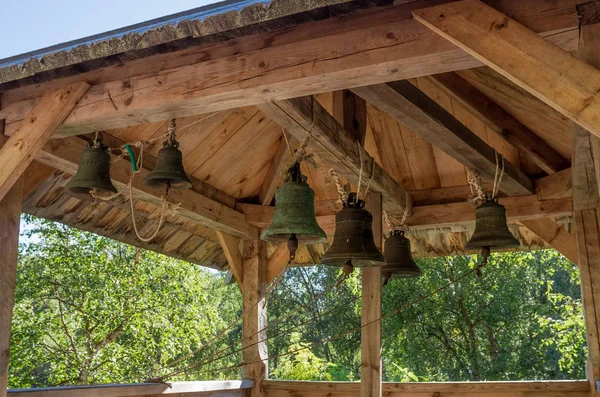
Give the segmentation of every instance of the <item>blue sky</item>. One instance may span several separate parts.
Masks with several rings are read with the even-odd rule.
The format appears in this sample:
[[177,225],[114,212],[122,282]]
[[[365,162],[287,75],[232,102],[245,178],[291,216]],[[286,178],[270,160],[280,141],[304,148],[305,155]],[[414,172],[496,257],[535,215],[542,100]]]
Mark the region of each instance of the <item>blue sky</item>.
[[30,51],[137,23],[170,14],[187,10],[217,2],[213,0],[56,0],[52,1],[44,0],[0,0],[2,20],[0,27],[0,59]]

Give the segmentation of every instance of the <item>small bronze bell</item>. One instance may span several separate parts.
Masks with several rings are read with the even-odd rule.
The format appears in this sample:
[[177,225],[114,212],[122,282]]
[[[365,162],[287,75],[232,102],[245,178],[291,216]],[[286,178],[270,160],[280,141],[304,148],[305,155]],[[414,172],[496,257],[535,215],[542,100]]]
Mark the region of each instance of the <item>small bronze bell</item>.
[[506,218],[505,207],[498,203],[497,199],[488,199],[476,209],[476,221],[474,234],[464,248],[468,250],[473,250],[485,248],[515,248],[520,246],[520,242],[513,236],[508,227]]
[[385,262],[383,255],[376,246],[374,239],[372,228],[373,219],[371,214],[364,208],[365,202],[357,199],[355,193],[351,193],[342,210],[336,214],[336,228],[332,245],[323,256],[321,261],[323,264],[335,266],[343,266],[347,263],[357,267],[362,267],[383,266]]
[[277,190],[275,200],[275,211],[270,225],[262,232],[261,239],[268,242],[277,243],[288,241],[288,246],[293,260],[298,244],[312,244],[326,241],[326,234],[318,224],[314,212],[314,192],[306,182],[306,177],[300,172],[300,163],[296,162],[289,170],[283,185]]
[[404,231],[395,230],[385,241],[384,254],[386,263],[382,270],[386,285],[389,279],[398,277],[399,278],[403,278],[416,277],[422,274],[421,270],[413,260],[410,245],[410,240],[405,237]]
[[192,185],[190,180],[185,172],[183,164],[182,153],[178,148],[180,144],[172,137],[163,143],[163,147],[158,153],[156,164],[152,172],[146,176],[144,181],[147,186],[154,188],[176,189],[177,190],[189,189]]
[[74,197],[85,200],[89,200],[93,198],[91,194],[93,190],[95,195],[99,196],[110,195],[118,192],[110,179],[110,157],[105,146],[101,142],[101,138],[99,138],[89,144],[81,154],[76,175],[71,179],[65,187],[65,192]]

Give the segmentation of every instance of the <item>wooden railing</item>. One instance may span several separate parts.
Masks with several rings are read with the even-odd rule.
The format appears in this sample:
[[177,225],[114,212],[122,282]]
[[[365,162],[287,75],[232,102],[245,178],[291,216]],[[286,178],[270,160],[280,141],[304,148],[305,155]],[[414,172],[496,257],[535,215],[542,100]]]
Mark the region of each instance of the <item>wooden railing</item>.
[[[590,388],[589,381],[530,381],[526,382],[477,382],[437,383],[383,383],[383,397],[457,397],[461,396],[470,397],[575,397],[588,397]],[[294,381],[280,381],[268,380],[263,382],[265,397],[344,397],[360,395],[360,382],[316,382]]]
[[168,395],[175,395],[172,397],[206,397],[210,396],[231,397],[242,397],[246,395],[246,390],[253,388],[254,382],[249,380],[241,381],[213,381],[191,382],[179,382],[160,384],[147,383],[141,384],[124,384],[89,386],[76,386],[30,389],[13,389],[8,391],[8,397],[128,397],[137,396],[150,397]]

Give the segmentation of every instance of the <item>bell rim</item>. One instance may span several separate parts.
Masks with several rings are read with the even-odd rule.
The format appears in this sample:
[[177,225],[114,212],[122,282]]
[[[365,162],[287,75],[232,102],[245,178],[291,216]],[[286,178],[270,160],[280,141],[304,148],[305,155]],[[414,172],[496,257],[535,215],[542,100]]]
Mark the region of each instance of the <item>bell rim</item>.
[[[322,236],[318,235],[301,234],[295,233],[299,243],[304,245],[308,244],[312,244],[323,243],[327,241],[327,235]],[[265,235],[266,228],[261,235],[260,239],[267,242],[274,243],[280,243],[287,242],[291,235],[291,233],[284,234],[276,233]]]
[[[149,187],[154,188],[160,188],[165,186],[166,182],[164,180],[175,180],[172,178],[168,178],[164,177],[160,174],[154,173],[156,174],[151,173],[144,178],[144,184]],[[192,186],[191,180],[187,176],[186,174],[182,174],[182,179],[177,179],[177,183],[171,183],[169,187],[170,190],[183,190],[190,189]],[[158,180],[162,180],[162,182],[158,182]]]
[[325,265],[337,267],[341,267],[349,261],[351,262],[354,267],[360,267],[358,268],[367,267],[379,267],[383,268],[386,263],[383,256],[380,261],[379,259],[367,258],[347,257],[349,256],[334,258],[326,258],[325,254],[321,259],[320,263]]

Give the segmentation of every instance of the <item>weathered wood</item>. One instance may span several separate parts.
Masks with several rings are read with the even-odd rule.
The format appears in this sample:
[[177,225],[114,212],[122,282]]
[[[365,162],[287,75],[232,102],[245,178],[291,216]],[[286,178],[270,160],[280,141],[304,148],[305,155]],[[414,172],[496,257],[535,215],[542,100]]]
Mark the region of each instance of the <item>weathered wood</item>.
[[569,168],[564,170],[540,179],[535,182],[536,193],[539,200],[556,199],[571,197],[572,193],[572,169]]
[[[243,238],[253,239],[258,238],[258,229],[244,221],[244,215],[225,205],[211,199],[193,190],[172,190],[169,194],[170,202],[179,204],[177,214],[186,217],[214,230],[219,231]],[[76,137],[52,141],[45,145],[35,160],[51,166],[64,172],[72,174],[76,173],[79,157],[86,144],[83,139]],[[147,187],[143,181],[150,171],[144,168],[136,176],[133,185],[134,198],[142,200],[158,207],[162,206],[161,191]],[[130,162],[120,159],[111,164],[111,178],[116,188],[128,197],[129,193],[127,187],[130,178],[131,166]]]
[[[57,132],[57,136],[73,135],[186,116],[312,94],[480,66],[480,62],[428,30],[410,17],[410,10],[433,3],[429,1],[411,2],[302,25],[297,27],[253,37],[243,38],[201,51],[176,52],[139,61],[132,67],[120,65],[103,74],[99,72],[80,78],[98,82]],[[497,5],[501,11],[513,16],[526,26],[571,51],[577,22],[574,7],[576,0],[549,3],[545,0],[529,0],[526,7],[517,2],[503,2]],[[25,98],[25,103],[16,103],[22,98],[40,97],[46,85],[33,88],[25,95],[7,91],[5,98],[6,109],[0,112],[0,119],[7,119],[7,133],[11,134],[13,124],[24,117],[23,110],[30,108],[33,101]],[[52,86],[58,88],[65,84]]]
[[36,105],[19,124],[18,128],[0,150],[0,200],[8,193],[13,185],[20,177],[53,133],[63,122],[90,87],[87,83],[81,82],[44,95]]
[[381,168],[357,141],[353,140],[338,122],[312,97],[305,97],[275,102],[259,106],[261,110],[292,134],[298,141],[302,141],[310,133],[309,150],[317,153],[322,161],[326,163],[319,165],[333,168],[352,183],[358,183],[362,159],[363,181],[367,181],[372,177],[370,188],[374,191],[381,192],[384,198],[384,206],[391,216],[401,216],[408,205],[410,209],[410,201],[405,189],[401,186]]
[[544,218],[524,220],[520,222],[537,235],[548,244],[572,262],[576,264],[578,263],[577,249],[576,236],[570,233],[552,219]]
[[244,396],[247,390],[253,388],[254,382],[250,380],[237,381],[233,380],[231,381],[204,381],[178,382],[159,384],[146,383],[136,384],[117,384],[86,386],[71,386],[44,388],[22,389],[13,389],[8,392],[8,397],[132,397],[137,396],[142,397],[150,397],[162,395],[172,395],[190,397],[224,396],[225,397]]
[[[276,153],[271,162],[270,166],[260,190],[258,200],[263,205],[270,205],[275,195],[278,186],[282,178],[282,173],[290,160],[291,156],[285,137],[282,136],[282,138],[278,146]],[[288,137],[290,147],[294,147],[295,143],[295,139],[292,137]],[[283,135],[288,133],[282,130]]]
[[[362,268],[361,326],[361,372],[361,380],[360,397],[382,397],[382,324],[380,320],[382,313],[382,278],[381,267]],[[366,209],[373,215],[373,233],[377,247],[381,250],[383,241],[382,200],[381,193],[370,193],[366,199]]]
[[254,385],[249,396],[254,397],[263,397],[262,384],[268,373],[266,360],[268,353],[266,338],[267,315],[266,286],[267,269],[266,256],[266,244],[259,240],[245,240],[243,251],[243,283],[242,296],[243,300],[242,355],[242,361],[246,364],[242,368],[242,378],[254,381]]
[[10,340],[16,279],[18,252],[18,245],[20,221],[22,198],[22,178],[18,178],[0,202],[0,397],[6,397],[8,377],[8,369],[10,354]]
[[[483,178],[489,181],[493,181],[497,166],[496,151],[441,106],[416,87],[407,81],[398,81],[392,83],[354,88],[353,91],[381,110],[385,112],[467,167],[478,170]],[[505,173],[500,186],[501,190],[509,195],[522,195],[533,193],[533,183],[521,170],[505,160]]]
[[600,71],[587,63],[576,58],[568,52],[540,38],[537,34],[501,12],[479,1],[471,0],[464,0],[419,10],[413,12],[414,18],[543,101],[597,136],[600,136]]
[[366,102],[361,98],[357,96],[351,91],[346,89],[347,90],[335,91],[333,94],[333,116],[343,127],[349,134],[352,139],[360,142],[364,147],[365,136],[367,124],[367,114]]
[[443,73],[425,78],[435,86],[463,105],[470,113],[485,124],[492,131],[523,153],[545,172],[550,175],[569,167],[569,162],[559,153],[514,117],[458,75],[454,73]]
[[229,268],[240,290],[242,290],[243,282],[243,260],[240,248],[240,244],[241,240],[238,238],[222,232],[216,232],[219,241],[229,264]]
[[287,243],[281,243],[273,253],[269,257],[267,261],[267,285],[274,281],[281,272],[283,268],[287,265],[290,260],[290,256],[288,248]]

